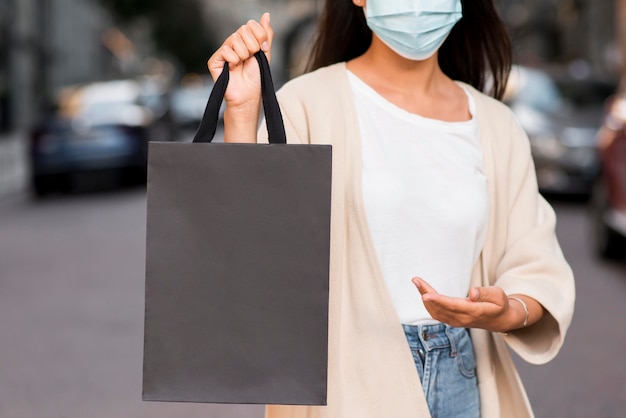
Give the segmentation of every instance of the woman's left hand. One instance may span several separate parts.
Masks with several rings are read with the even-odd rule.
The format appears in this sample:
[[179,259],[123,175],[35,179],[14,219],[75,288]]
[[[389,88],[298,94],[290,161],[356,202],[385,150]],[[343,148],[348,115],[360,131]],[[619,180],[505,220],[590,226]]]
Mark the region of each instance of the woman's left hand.
[[420,293],[425,307],[434,319],[451,326],[469,328],[480,328],[495,332],[504,332],[518,328],[524,323],[525,312],[520,312],[517,307],[513,307],[503,289],[498,287],[476,287],[471,289],[467,298],[451,297],[440,294],[423,279],[416,277],[411,279]]

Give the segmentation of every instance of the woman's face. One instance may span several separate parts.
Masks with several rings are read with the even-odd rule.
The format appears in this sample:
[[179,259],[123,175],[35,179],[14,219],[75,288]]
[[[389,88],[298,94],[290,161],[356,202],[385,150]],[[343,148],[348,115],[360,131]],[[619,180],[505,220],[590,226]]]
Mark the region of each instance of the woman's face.
[[[397,54],[409,60],[420,61],[433,57],[444,42],[455,25],[462,17],[462,5],[461,0],[390,0],[369,0],[369,7],[364,9],[367,26],[372,30],[373,34]],[[353,4],[359,7],[365,7],[365,0],[353,0]]]

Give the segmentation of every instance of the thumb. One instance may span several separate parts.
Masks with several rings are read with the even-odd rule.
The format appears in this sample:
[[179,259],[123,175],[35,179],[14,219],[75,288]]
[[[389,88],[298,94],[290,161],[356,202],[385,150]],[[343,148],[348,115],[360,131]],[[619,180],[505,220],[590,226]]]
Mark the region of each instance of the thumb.
[[269,61],[271,61],[271,50],[274,36],[274,32],[272,27],[270,23],[270,13],[266,12],[262,16],[259,23],[267,33],[267,41],[262,43],[261,48],[265,53]]
[[498,287],[492,286],[490,287],[476,287],[471,289],[469,295],[470,300],[477,302],[489,302],[494,303],[498,305],[503,305],[506,297],[503,290]]
[[437,292],[430,284],[420,277],[413,277],[412,281],[418,290],[422,295],[426,293],[437,293]]

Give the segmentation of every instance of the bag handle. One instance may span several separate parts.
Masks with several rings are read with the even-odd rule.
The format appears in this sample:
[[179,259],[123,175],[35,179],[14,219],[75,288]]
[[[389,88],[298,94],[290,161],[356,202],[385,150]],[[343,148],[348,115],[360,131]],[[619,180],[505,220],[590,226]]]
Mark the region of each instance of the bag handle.
[[[267,128],[269,136],[269,142],[273,144],[286,144],[286,135],[282,116],[275,93],[269,65],[264,52],[260,51],[254,55],[260,66],[262,99],[265,115]],[[222,72],[215,83],[208,100],[202,120],[193,140],[194,143],[207,142],[211,142],[215,135],[218,122],[219,112],[229,80],[229,69],[228,62],[226,62]]]

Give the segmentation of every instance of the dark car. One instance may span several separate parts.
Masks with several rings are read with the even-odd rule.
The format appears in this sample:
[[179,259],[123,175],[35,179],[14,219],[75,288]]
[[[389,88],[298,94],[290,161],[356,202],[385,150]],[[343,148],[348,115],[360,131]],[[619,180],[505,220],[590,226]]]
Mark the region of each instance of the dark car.
[[145,177],[148,141],[155,132],[163,132],[163,129],[155,129],[157,119],[154,110],[142,103],[141,85],[134,81],[125,80],[99,83],[69,90],[64,95],[57,113],[49,116],[32,131],[30,153],[32,189],[39,196],[55,190],[68,190],[76,176],[97,172],[113,172],[124,181],[129,180],[140,180]]
[[147,136],[146,130],[142,127],[117,124],[82,125],[71,120],[58,118],[48,121],[33,133],[31,147],[31,167],[33,192],[40,197],[52,191],[67,191],[71,187],[73,176],[90,172],[118,170],[124,178],[141,178],[145,169]]
[[592,217],[593,240],[595,252],[601,257],[611,259],[622,259],[626,253],[626,92],[611,98],[607,101],[606,116],[597,136],[598,149],[601,161],[601,174],[594,186],[591,202],[593,216]]
[[544,71],[518,66],[513,69],[504,100],[511,108],[529,137],[540,190],[547,194],[588,196],[599,171],[599,161],[596,150],[595,134],[601,122],[603,102],[608,95],[606,86],[602,83],[589,80],[559,80]]

